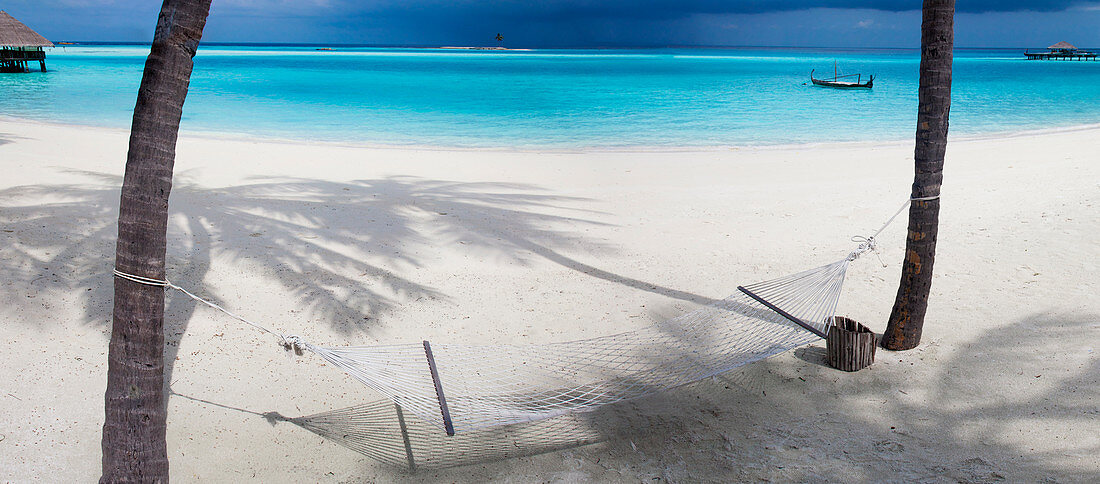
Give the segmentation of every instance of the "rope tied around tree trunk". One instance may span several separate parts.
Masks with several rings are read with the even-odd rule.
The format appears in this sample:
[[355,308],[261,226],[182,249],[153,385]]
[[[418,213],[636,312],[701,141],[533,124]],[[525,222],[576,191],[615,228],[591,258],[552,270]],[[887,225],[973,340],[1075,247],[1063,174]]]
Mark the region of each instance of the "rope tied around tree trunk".
[[283,334],[272,330],[229,311],[217,304],[202,298],[173,283],[166,279],[162,280],[122,272],[116,268],[113,272],[114,276],[126,280],[136,283],[150,286],[175,289],[183,293],[192,299],[249,325],[261,331],[280,338],[280,345],[287,350],[292,350],[298,355],[302,355],[302,348],[308,344],[300,336]]
[[847,260],[850,262],[859,258],[863,253],[870,252],[875,253],[883,267],[888,267],[882,260],[877,251],[876,237],[882,233],[913,201],[929,201],[939,199],[940,195],[934,195],[936,196],[911,198],[905,201],[893,215],[871,236],[853,236],[850,241],[859,243],[859,246],[848,255]]

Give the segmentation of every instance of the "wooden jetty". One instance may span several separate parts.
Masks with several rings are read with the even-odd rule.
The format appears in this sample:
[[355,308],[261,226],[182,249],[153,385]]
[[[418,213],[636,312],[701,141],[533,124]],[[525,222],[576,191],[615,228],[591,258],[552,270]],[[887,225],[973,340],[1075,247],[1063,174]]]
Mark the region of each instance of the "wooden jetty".
[[0,10],[0,72],[10,73],[15,72],[28,72],[28,63],[38,61],[42,72],[46,72],[44,47],[54,47],[54,44],[43,37],[5,12]]
[[1040,52],[1032,53],[1025,50],[1025,55],[1028,60],[1062,60],[1093,61],[1097,60],[1097,53],[1093,52],[1081,50],[1065,41],[1049,46],[1047,52]]

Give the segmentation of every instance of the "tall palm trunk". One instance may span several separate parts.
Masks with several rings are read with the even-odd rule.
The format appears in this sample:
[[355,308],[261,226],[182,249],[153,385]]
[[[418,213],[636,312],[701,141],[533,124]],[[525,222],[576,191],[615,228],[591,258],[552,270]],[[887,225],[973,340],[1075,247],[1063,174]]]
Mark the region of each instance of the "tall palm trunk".
[[950,104],[952,65],[954,0],[924,0],[921,33],[921,53],[918,113],[915,152],[915,176],[912,191],[913,202],[910,208],[908,232],[901,282],[887,327],[881,343],[886,349],[903,350],[916,347],[920,340],[931,286],[938,230],[939,198],[947,139]]
[[[144,72],[135,109],[121,197],[115,268],[122,272],[160,280],[165,278],[166,229],[177,134],[195,56],[212,0],[164,0]],[[108,379],[105,397],[105,419],[102,436],[102,482],[156,482],[169,480],[166,446],[166,403],[164,395],[164,333],[164,292],[162,288],[115,278],[113,323],[108,358]]]

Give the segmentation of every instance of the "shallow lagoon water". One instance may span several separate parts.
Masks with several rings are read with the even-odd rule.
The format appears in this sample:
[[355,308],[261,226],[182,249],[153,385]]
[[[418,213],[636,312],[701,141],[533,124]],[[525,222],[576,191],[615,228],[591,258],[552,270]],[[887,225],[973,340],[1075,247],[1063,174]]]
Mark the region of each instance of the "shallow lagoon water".
[[[758,49],[615,49],[496,51],[347,47],[322,52],[311,46],[241,46],[203,45],[198,53],[182,126],[185,132],[390,145],[424,145],[454,147],[594,148],[714,147],[826,142],[911,139],[915,128],[919,55],[918,50]],[[1100,123],[1100,62],[1026,61],[1018,50],[958,50],[955,56],[951,134],[965,136]],[[128,128],[148,46],[132,45],[81,45],[53,48],[48,54],[49,73],[0,74],[0,114],[46,121]],[[811,69],[831,74],[834,60],[844,73],[875,74],[873,90],[837,90],[807,86]]]

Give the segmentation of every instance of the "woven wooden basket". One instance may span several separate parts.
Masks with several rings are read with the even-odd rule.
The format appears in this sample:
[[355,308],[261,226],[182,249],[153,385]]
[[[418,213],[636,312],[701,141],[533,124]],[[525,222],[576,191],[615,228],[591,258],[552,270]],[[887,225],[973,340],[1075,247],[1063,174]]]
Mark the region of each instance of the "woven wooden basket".
[[845,371],[857,371],[870,365],[874,361],[875,350],[877,345],[875,335],[870,329],[855,321],[844,317],[835,316],[834,321],[835,325],[829,331],[826,339],[828,364],[833,367]]

